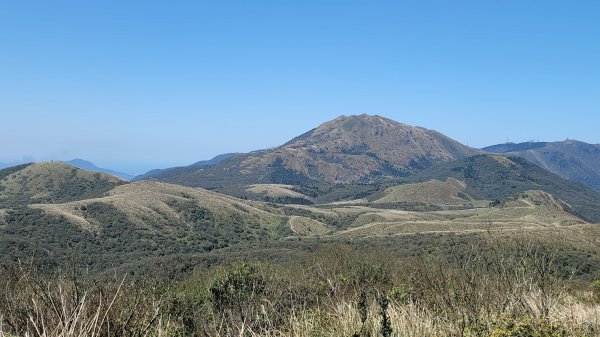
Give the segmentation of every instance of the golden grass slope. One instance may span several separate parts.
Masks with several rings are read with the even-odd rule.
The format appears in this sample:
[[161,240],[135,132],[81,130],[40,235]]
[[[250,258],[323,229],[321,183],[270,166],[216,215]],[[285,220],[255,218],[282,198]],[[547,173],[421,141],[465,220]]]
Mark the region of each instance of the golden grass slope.
[[325,224],[316,220],[301,216],[291,216],[289,222],[290,229],[297,235],[306,236],[322,235],[331,233],[332,229]]
[[192,203],[199,208],[210,211],[219,220],[226,221],[227,217],[236,216],[249,222],[255,221],[267,226],[277,219],[280,215],[269,212],[268,208],[261,203],[251,202],[197,188],[193,188],[154,181],[140,181],[120,186],[108,192],[106,196],[102,197],[60,204],[45,204],[31,205],[52,214],[64,216],[87,229],[95,229],[102,225],[85,217],[85,206],[96,203],[110,204],[126,215],[131,222],[141,227],[157,226],[159,224],[166,228],[170,222],[179,221],[183,216],[171,205],[175,201]]
[[308,197],[298,192],[293,191],[293,185],[277,184],[253,184],[245,187],[246,192],[249,192],[254,194],[263,195],[274,198],[287,197],[308,199]]
[[388,203],[417,202],[435,205],[467,205],[472,204],[475,200],[466,194],[466,183],[453,178],[447,178],[447,181],[431,180],[423,183],[405,184],[392,187],[386,190],[384,196],[374,201],[374,203]]
[[386,220],[369,223],[335,233],[336,236],[363,237],[389,235],[406,235],[418,233],[457,233],[491,231],[533,230],[548,229],[552,230],[563,227],[583,225],[587,223],[565,210],[565,204],[546,193],[541,191],[529,191],[516,198],[498,207],[475,208],[463,210],[453,210],[426,212],[416,212],[376,209],[372,209],[369,213],[378,215]]
[[78,169],[70,165],[58,162],[34,163],[0,180],[0,204],[13,200],[25,203],[46,202],[54,202],[82,197],[95,196],[103,193],[108,190],[125,182],[118,178],[110,175]]
[[537,190],[533,190],[524,192],[519,195],[509,199],[505,201],[502,205],[505,207],[533,207],[541,205],[547,206],[554,209],[562,210],[566,210],[570,209],[570,205],[567,204],[561,200],[556,198],[552,195],[546,192]]
[[[424,183],[400,185],[388,189],[383,197],[370,204],[354,205],[288,206],[300,210],[295,213],[286,213],[285,208],[277,208],[261,202],[248,201],[198,188],[194,188],[153,181],[141,181],[120,185],[96,197],[59,203],[50,203],[43,200],[54,201],[53,196],[45,193],[73,181],[92,184],[105,176],[101,174],[78,170],[62,163],[47,163],[40,165],[34,165],[11,175],[1,181],[4,188],[0,196],[10,193],[30,193],[32,200],[42,200],[30,206],[54,215],[59,215],[87,230],[97,230],[104,225],[86,211],[91,204],[102,204],[109,205],[126,216],[131,223],[142,228],[160,231],[172,231],[172,225],[186,223],[184,211],[180,206],[191,205],[193,209],[208,210],[217,226],[233,223],[242,224],[258,224],[261,228],[278,229],[282,226],[287,226],[295,236],[328,236],[344,238],[390,235],[407,235],[419,233],[455,233],[525,229],[534,230],[582,225],[586,222],[571,214],[569,205],[543,191],[527,191],[494,207],[472,207],[468,209],[422,212],[388,209],[377,205],[396,202],[419,202],[448,205],[472,205],[476,201],[465,194],[465,183],[450,178],[445,181],[432,180]],[[288,185],[249,185],[251,191],[280,196],[298,196]],[[108,176],[108,183],[121,184],[119,179]],[[4,216],[0,211],[0,226]]]

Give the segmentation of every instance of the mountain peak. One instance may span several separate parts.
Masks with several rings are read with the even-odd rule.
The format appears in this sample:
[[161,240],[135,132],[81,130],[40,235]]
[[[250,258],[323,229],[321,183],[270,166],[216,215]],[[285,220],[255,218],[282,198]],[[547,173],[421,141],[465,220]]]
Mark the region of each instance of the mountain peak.
[[341,115],[330,121],[331,122],[339,121],[352,120],[375,121],[387,121],[397,123],[397,122],[379,115],[373,115],[365,113],[361,114],[355,115]]
[[[362,177],[370,175],[369,171],[384,175],[402,175],[412,173],[437,163],[446,162],[467,157],[480,152],[463,145],[438,132],[401,123],[381,116],[364,114],[351,116],[341,116],[329,121],[283,145],[278,151],[302,151],[308,153],[310,157],[322,156],[324,160],[329,161],[333,159],[338,165],[329,164],[331,169],[343,169],[363,171]],[[356,175],[334,177],[332,172],[326,180],[333,182],[346,182],[361,179]]]
[[320,130],[325,130],[333,128],[342,128],[350,130],[360,128],[365,128],[381,126],[393,126],[391,125],[400,126],[405,124],[400,123],[384,117],[377,115],[360,114],[362,115],[342,115],[332,120],[325,122],[315,129]]
[[217,164],[205,167],[190,166],[169,171],[169,175],[155,178],[163,181],[187,184],[192,186],[211,187],[235,183],[253,184],[260,183],[303,184],[314,182],[343,183],[367,181],[386,176],[405,176],[436,164],[464,158],[481,152],[466,146],[438,132],[400,123],[378,115],[363,114],[348,116],[343,115],[328,121],[276,148],[236,156]]

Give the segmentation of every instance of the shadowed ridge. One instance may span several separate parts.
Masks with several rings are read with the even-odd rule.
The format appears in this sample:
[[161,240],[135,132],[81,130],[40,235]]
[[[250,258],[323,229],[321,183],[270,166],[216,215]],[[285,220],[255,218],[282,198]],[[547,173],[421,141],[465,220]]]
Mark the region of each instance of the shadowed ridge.
[[466,183],[466,193],[476,199],[500,201],[526,191],[533,190],[541,190],[552,195],[570,205],[575,213],[584,220],[594,222],[600,222],[600,210],[598,210],[598,200],[600,200],[600,193],[579,183],[567,180],[536,165],[522,158],[499,155],[483,154],[433,167],[408,178],[409,182],[423,182],[433,179],[444,180],[450,177]]
[[562,177],[573,181],[581,183],[600,192],[600,146],[574,140],[567,140],[560,142],[528,142],[516,144],[513,143],[496,145],[484,148],[484,151],[496,153],[503,153],[508,155],[521,157]]

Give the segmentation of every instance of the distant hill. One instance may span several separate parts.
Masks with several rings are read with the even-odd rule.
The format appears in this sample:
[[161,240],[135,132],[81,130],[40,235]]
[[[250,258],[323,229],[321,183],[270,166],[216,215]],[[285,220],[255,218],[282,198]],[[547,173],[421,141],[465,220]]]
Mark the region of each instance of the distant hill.
[[595,145],[573,140],[558,142],[530,142],[515,144],[516,143],[501,144],[483,148],[485,152],[500,153],[524,158],[564,178],[584,184],[596,190],[600,191],[600,145]]
[[200,187],[218,187],[228,185],[271,184],[285,184],[296,185],[314,182],[345,183],[360,181],[368,181],[388,176],[406,176],[434,165],[468,157],[481,152],[461,144],[435,131],[403,124],[380,116],[361,115],[359,116],[341,116],[295,138],[281,146],[271,149],[233,156],[213,165],[188,167],[172,169],[166,174],[153,175],[152,178],[167,182]]
[[34,203],[54,203],[96,197],[100,196],[114,187],[124,184],[126,182],[111,175],[83,170],[61,162],[47,162],[45,163],[25,164],[0,170],[0,208],[19,206]]
[[225,154],[218,155],[213,158],[209,160],[199,161],[188,166],[182,167],[178,167],[162,169],[155,169],[134,177],[132,180],[137,181],[147,179],[154,179],[159,180],[164,179],[168,179],[169,177],[176,176],[184,172],[195,169],[205,166],[218,164],[222,161],[240,154],[238,153],[227,153]]
[[77,158],[69,161],[64,162],[75,167],[86,170],[91,171],[104,173],[112,175],[128,181],[133,179],[134,175],[129,174],[116,171],[108,169],[98,167],[94,164],[88,161],[81,159]]
[[573,211],[579,216],[588,221],[600,222],[600,193],[582,184],[565,179],[538,166],[520,157],[508,157],[500,155],[493,155],[483,154],[436,166],[423,171],[408,178],[408,182],[424,182],[434,179],[443,181],[450,177],[466,183],[465,193],[472,198],[486,200],[502,200],[529,190],[540,190],[550,194],[570,205]]
[[16,166],[21,164],[23,163],[14,162],[12,163],[0,163],[0,169],[8,168],[11,167]]

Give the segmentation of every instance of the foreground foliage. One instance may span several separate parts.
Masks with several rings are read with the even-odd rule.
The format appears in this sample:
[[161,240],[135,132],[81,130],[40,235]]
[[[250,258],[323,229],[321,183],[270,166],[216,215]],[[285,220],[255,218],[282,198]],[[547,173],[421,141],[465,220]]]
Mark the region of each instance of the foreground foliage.
[[429,256],[399,259],[383,251],[358,249],[343,245],[328,246],[294,264],[247,262],[205,269],[175,280],[171,277],[147,276],[143,277],[92,275],[73,268],[56,272],[46,273],[22,266],[3,267],[0,280],[0,336],[350,336],[540,336],[600,336],[600,311],[597,282],[574,280],[575,270],[561,262],[560,255],[552,246],[533,241],[489,239],[458,249],[445,258]]

